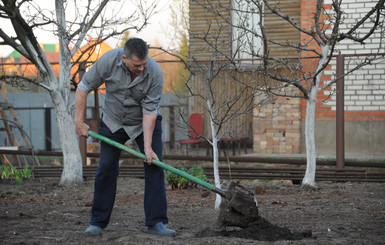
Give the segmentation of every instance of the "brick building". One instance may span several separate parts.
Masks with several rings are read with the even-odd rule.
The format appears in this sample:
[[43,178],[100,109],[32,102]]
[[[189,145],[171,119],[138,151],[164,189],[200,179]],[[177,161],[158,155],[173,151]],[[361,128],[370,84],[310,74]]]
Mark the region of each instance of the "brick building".
[[[362,154],[368,156],[385,155],[385,149],[385,68],[384,57],[370,65],[366,66],[344,78],[345,132],[346,153],[352,155]],[[340,43],[336,48],[344,55],[344,65],[345,71],[353,69],[357,61],[361,60],[379,53],[383,54],[385,50],[383,46],[384,40],[381,40],[380,31],[374,34],[365,44],[360,44],[345,40]],[[346,32],[348,27],[357,22],[357,20],[362,19],[367,12],[376,5],[376,1],[364,0],[350,0],[342,2],[342,7],[346,14],[342,31]],[[333,129],[333,122],[335,121],[336,103],[336,96],[334,92],[330,98],[326,100],[324,104],[318,108],[319,113],[317,119],[321,125]],[[325,81],[336,74],[337,59],[333,59],[330,64],[330,69],[325,71]],[[329,136],[324,142],[318,144],[328,152],[332,151],[334,145],[332,140]],[[325,90],[323,96],[330,96],[330,91]],[[366,25],[366,29],[362,32],[369,32],[370,25]],[[329,90],[334,91],[337,86],[332,86]],[[331,0],[325,2],[331,4]]]
[[[349,156],[356,156],[373,157],[385,154],[385,69],[384,58],[348,75],[344,79],[345,152]],[[304,120],[306,112],[306,100],[298,98],[286,97],[276,97],[274,103],[254,110],[252,122],[253,152],[258,153],[269,153],[296,154],[305,152]],[[234,31],[225,20],[234,18],[231,12],[235,4],[241,4],[238,0],[222,0],[206,3],[211,9],[204,7],[203,1],[190,1],[190,56],[208,59],[210,54],[199,36],[207,32],[209,26],[210,31],[221,30],[222,49],[231,54],[233,44],[236,40],[234,36]],[[336,87],[334,85],[319,92],[316,110],[316,142],[317,154],[335,155],[336,147]],[[344,62],[345,71],[352,69],[358,59],[364,59],[369,54],[385,53],[384,48],[378,50],[382,41],[379,30],[363,45],[347,41],[341,42],[336,48],[344,57]],[[269,13],[265,6],[264,27],[269,37],[278,42],[308,42],[310,46],[314,40],[306,40],[305,36],[277,16]],[[281,11],[291,17],[304,28],[314,27],[315,0],[297,0],[293,1],[283,0],[277,3]],[[344,21],[341,31],[344,31],[361,18],[375,5],[377,1],[365,0],[349,0],[343,1]],[[296,55],[295,50],[279,46],[272,45],[269,50],[271,55],[279,57],[287,57]],[[322,81],[326,82],[336,77],[337,58],[333,57],[329,65],[322,75]],[[316,60],[308,59],[303,59],[301,63],[305,70],[315,71]],[[325,0],[324,6],[326,13],[331,11],[331,0]],[[256,67],[260,64],[255,60],[252,65]],[[290,93],[300,93],[295,90],[290,90]],[[195,78],[191,81],[199,82],[199,78]],[[241,56],[240,59],[246,59],[251,57]],[[366,24],[365,28],[370,28],[370,24]],[[220,14],[221,18],[214,17]],[[327,13],[322,18],[327,18]],[[327,35],[331,30],[327,30]],[[303,58],[306,53],[302,53]]]

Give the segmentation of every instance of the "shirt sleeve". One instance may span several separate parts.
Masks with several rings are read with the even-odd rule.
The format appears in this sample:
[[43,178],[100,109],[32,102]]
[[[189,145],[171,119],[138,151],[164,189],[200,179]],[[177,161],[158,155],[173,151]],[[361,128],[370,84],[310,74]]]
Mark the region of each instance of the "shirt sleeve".
[[148,92],[146,96],[141,102],[142,109],[143,113],[150,114],[159,114],[160,102],[163,91],[163,73],[160,67],[156,64],[154,71],[154,75],[152,78],[151,85]]
[[109,64],[107,55],[104,55],[98,59],[94,64],[83,76],[81,81],[78,86],[78,88],[82,91],[87,93],[87,94],[96,89],[101,85],[104,83],[104,78],[106,74],[107,69],[108,70],[107,66],[108,62]]

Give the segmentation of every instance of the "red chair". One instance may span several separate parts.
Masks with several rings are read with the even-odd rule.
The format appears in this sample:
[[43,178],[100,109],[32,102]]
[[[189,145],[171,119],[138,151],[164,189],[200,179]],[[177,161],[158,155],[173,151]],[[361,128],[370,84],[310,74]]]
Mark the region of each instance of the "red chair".
[[179,141],[180,144],[186,146],[186,154],[188,154],[188,146],[191,145],[195,145],[197,149],[197,153],[199,144],[204,143],[204,139],[203,141],[200,136],[203,135],[204,130],[203,129],[203,119],[201,114],[197,113],[194,113],[190,115],[189,120],[189,135],[190,139]]

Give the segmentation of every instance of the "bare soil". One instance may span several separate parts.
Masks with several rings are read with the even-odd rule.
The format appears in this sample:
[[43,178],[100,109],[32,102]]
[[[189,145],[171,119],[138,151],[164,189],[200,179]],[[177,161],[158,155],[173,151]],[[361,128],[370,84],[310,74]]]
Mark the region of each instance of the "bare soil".
[[260,219],[244,229],[233,227],[219,227],[217,223],[219,212],[214,209],[215,194],[201,188],[167,191],[169,216],[170,222],[167,226],[177,231],[177,237],[165,238],[145,233],[143,205],[143,179],[119,178],[117,197],[110,224],[103,232],[102,236],[90,237],[83,234],[89,222],[93,191],[93,179],[87,180],[84,184],[70,187],[58,186],[59,179],[55,178],[30,179],[25,181],[21,187],[16,186],[15,182],[8,180],[0,180],[0,244],[202,244],[380,244],[385,242],[385,185],[378,183],[341,183],[321,182],[316,189],[305,189],[287,182],[271,182],[250,181],[241,183],[256,192],[258,200]]

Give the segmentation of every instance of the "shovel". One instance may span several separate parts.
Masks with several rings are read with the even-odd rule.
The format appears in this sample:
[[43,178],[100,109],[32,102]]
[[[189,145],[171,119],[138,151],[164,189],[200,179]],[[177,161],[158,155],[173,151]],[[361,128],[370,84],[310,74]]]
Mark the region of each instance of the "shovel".
[[[257,202],[252,192],[245,187],[237,183],[231,181],[226,190],[218,188],[198,178],[158,160],[152,159],[152,163],[164,169],[176,174],[189,180],[223,197],[224,201],[222,201],[219,219],[219,224],[223,226],[233,226],[246,227],[251,223],[257,220],[258,216],[258,209]],[[146,156],[145,155],[126,146],[90,130],[89,130],[87,135],[104,142],[127,152],[141,159],[146,160]]]

